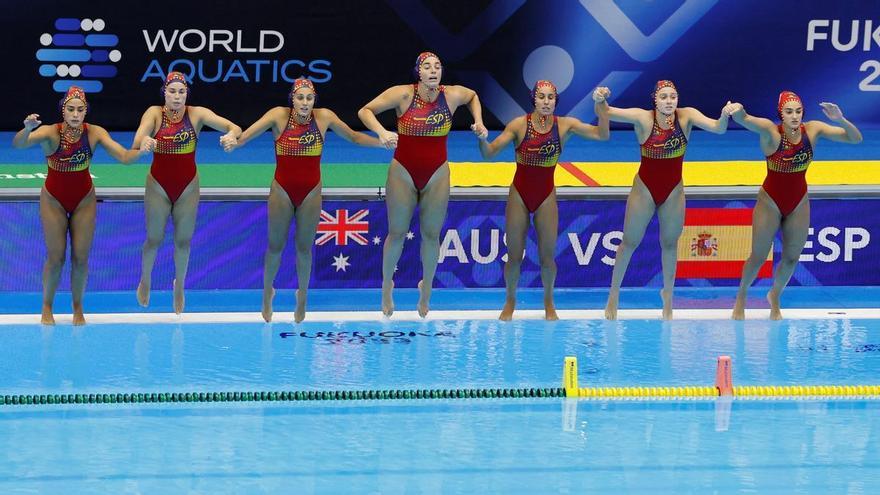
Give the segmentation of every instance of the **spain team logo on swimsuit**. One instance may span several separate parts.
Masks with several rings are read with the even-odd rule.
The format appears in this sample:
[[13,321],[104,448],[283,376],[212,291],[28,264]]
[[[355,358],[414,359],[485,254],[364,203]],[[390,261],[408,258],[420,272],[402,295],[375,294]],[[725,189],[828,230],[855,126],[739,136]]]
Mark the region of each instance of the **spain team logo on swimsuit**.
[[444,123],[446,119],[444,115],[440,112],[436,112],[426,117],[422,118],[418,117],[414,117],[413,120],[418,121],[424,121],[426,125],[432,126],[436,126]]
[[792,162],[796,166],[801,165],[807,161],[810,157],[808,152],[802,151],[791,157],[783,157],[783,160]]
[[536,150],[541,156],[547,157],[555,154],[558,149],[559,151],[559,146],[555,143],[550,143],[543,145]]
[[643,157],[657,159],[665,159],[683,157],[686,151],[687,145],[687,139],[676,121],[671,129],[663,130],[655,123],[652,132],[648,139],[641,147],[641,152]]
[[173,124],[163,112],[161,127],[155,136],[157,143],[156,154],[187,154],[195,152],[197,141],[197,136],[189,118],[188,113],[185,113],[182,119]]
[[806,150],[801,150],[792,156],[782,156],[781,160],[784,164],[783,168],[795,172],[804,170],[810,163],[812,159],[812,154]]
[[64,164],[64,167],[70,170],[76,170],[80,166],[86,163],[89,158],[90,158],[90,154],[81,150],[79,150],[69,157],[58,158],[57,161]]
[[88,135],[85,129],[79,140],[71,143],[62,137],[58,151],[47,157],[49,168],[60,172],[78,172],[89,169],[92,152],[88,142]]
[[323,137],[314,119],[310,119],[308,123],[304,124],[298,124],[294,119],[293,114],[291,114],[286,128],[276,143],[276,154],[282,156],[321,156],[323,149]]
[[787,173],[805,172],[813,160],[813,150],[805,129],[802,124],[801,129],[802,138],[798,144],[792,144],[785,134],[785,129],[780,125],[779,130],[782,137],[779,148],[776,152],[767,157],[767,165],[768,169],[774,172]]
[[436,137],[448,135],[452,124],[452,115],[447,104],[442,86],[435,102],[429,102],[422,99],[415,89],[413,100],[409,108],[398,120],[398,132],[403,135],[414,136],[432,136]]
[[[315,142],[317,137],[313,134],[306,134],[298,138],[298,142],[300,145],[307,146]],[[292,140],[295,138],[288,138]]]
[[660,147],[666,150],[675,150],[679,148],[682,144],[682,139],[676,136],[667,140],[663,143],[658,144],[654,144],[654,147]]
[[189,130],[185,129],[177,132],[173,135],[169,136],[161,136],[160,140],[161,139],[169,141],[173,143],[186,143],[190,140],[193,135]]
[[531,117],[527,117],[527,125],[526,136],[520,144],[515,150],[517,163],[522,165],[542,167],[553,167],[557,164],[559,156],[561,155],[561,142],[558,132],[558,127],[555,121],[548,132],[542,134],[537,132],[533,127],[531,121]]

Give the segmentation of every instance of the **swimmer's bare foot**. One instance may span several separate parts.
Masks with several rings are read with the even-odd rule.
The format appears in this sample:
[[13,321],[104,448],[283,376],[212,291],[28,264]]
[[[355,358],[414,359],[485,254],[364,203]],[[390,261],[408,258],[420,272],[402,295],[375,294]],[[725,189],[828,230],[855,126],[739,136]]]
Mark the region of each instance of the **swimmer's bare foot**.
[[55,325],[55,321],[53,313],[52,307],[44,304],[42,308],[41,321],[41,325]]
[[183,284],[182,283],[179,287],[176,283],[176,278],[173,282],[173,308],[175,313],[179,315],[184,311],[185,300]]
[[515,308],[515,299],[507,299],[498,320],[505,321],[511,321]]
[[394,304],[392,292],[395,283],[391,281],[387,284],[383,281],[382,290],[382,301],[381,305],[382,313],[387,317],[391,317],[394,311]]
[[740,321],[745,319],[745,313],[744,315],[746,296],[743,294],[738,294],[736,300],[733,310],[731,318],[734,320],[740,320]]
[[306,308],[307,292],[305,289],[298,289],[296,292],[296,307],[295,311],[294,318],[295,323],[299,323],[303,321],[305,317],[306,313],[305,306]]
[[417,309],[418,313],[421,318],[425,318],[429,311],[429,304],[431,293],[432,288],[430,284],[426,285],[422,283],[424,282],[419,280],[418,287],[420,295],[419,300],[417,305]]
[[616,320],[617,318],[619,299],[619,291],[614,290],[612,289],[609,293],[608,301],[607,301],[605,309],[605,318],[608,320]]
[[784,318],[781,313],[780,302],[780,293],[772,289],[767,293],[766,298],[770,306],[770,320],[780,320]]
[[72,324],[75,326],[82,326],[86,324],[86,321],[84,317],[82,306],[77,307],[73,307],[73,319]]
[[560,320],[555,309],[555,306],[552,300],[545,300],[545,320],[550,321],[555,321]]
[[265,322],[271,322],[273,314],[273,300],[275,295],[275,291],[273,287],[269,287],[264,289],[262,305],[262,316]]
[[142,279],[138,285],[136,293],[137,299],[140,306],[145,307],[149,306],[150,294],[150,283],[145,283]]
[[662,289],[660,292],[663,307],[662,310],[662,320],[673,320],[672,297],[673,295],[672,290],[667,291],[666,289]]

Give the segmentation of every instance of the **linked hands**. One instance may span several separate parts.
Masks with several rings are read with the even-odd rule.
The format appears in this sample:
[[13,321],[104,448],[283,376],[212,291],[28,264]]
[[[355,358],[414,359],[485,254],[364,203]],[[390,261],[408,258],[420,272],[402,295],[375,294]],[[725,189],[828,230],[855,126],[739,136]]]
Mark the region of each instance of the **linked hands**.
[[155,151],[157,140],[151,137],[144,137],[141,142],[141,145],[139,149],[139,154],[141,155],[146,153]]
[[236,136],[231,132],[229,132],[220,137],[219,141],[224,151],[228,153],[233,151],[238,145],[238,140]]
[[593,100],[597,103],[606,102],[609,97],[610,97],[611,93],[610,89],[607,87],[597,87],[594,91],[592,95]]
[[475,124],[470,127],[473,132],[478,139],[485,142],[488,138],[488,131],[483,124]]
[[378,134],[378,138],[381,143],[385,149],[390,150],[396,149],[398,141],[398,134],[393,132],[385,131]]
[[740,112],[744,112],[744,108],[741,103],[733,102],[728,101],[726,105],[722,108],[722,113],[732,117],[736,114],[739,114]]

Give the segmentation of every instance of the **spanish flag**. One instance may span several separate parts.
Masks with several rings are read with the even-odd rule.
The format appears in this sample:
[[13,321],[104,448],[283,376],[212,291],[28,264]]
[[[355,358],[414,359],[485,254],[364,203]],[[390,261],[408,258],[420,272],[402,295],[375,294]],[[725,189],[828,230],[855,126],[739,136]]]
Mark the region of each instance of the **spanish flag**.
[[[711,279],[732,278],[737,279],[741,277],[744,264],[751,252],[752,220],[752,210],[745,208],[728,209],[724,208],[687,208],[685,214],[684,228],[678,243],[678,260],[675,278],[685,279],[698,278]],[[766,260],[758,271],[758,278],[768,278],[772,276],[772,247]]]

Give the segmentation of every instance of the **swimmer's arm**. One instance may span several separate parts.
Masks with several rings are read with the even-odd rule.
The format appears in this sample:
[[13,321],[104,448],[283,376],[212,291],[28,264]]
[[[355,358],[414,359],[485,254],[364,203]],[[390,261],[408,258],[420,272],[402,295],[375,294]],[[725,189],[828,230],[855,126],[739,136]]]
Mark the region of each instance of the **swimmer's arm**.
[[751,131],[759,134],[763,140],[769,139],[772,133],[776,131],[776,125],[769,119],[752,116],[747,114],[741,104],[735,103],[727,106],[732,110],[728,112],[734,121]]
[[400,104],[406,94],[407,87],[400,85],[389,88],[361,108],[358,112],[358,117],[366,128],[381,136],[384,133],[390,132],[383,127],[376,117],[380,113],[397,108]]
[[600,112],[606,112],[611,122],[619,122],[640,125],[651,119],[651,112],[640,108],[620,108],[609,106],[606,100],[600,102],[596,102],[597,114]]
[[516,129],[525,128],[525,116],[520,116],[511,121],[505,128],[499,136],[494,139],[491,143],[486,139],[479,139],[479,146],[481,154],[484,159],[489,159],[495,156],[510,143],[515,141],[517,137]]
[[385,129],[381,124],[376,117],[377,114],[392,109],[397,109],[409,94],[410,89],[408,86],[398,85],[388,89],[368,103],[358,111],[358,116],[366,128],[376,133],[384,148],[391,150],[396,148],[398,140],[398,135]]
[[608,105],[607,101],[596,102],[597,115],[602,112],[606,112],[610,122],[619,122],[633,124],[637,132],[643,132],[651,129],[653,116],[651,111],[646,110],[639,108],[619,108]]
[[225,118],[218,115],[208,108],[202,107],[189,107],[191,114],[196,120],[195,125],[197,132],[204,124],[218,131],[225,132],[227,136],[231,136],[237,139],[242,133],[241,128]]
[[96,143],[103,147],[108,153],[112,157],[116,160],[124,164],[129,164],[138,159],[140,155],[144,154],[147,150],[130,149],[126,149],[114,140],[104,128],[96,125],[89,125],[89,135],[94,135]]
[[863,139],[862,135],[858,128],[846,119],[837,105],[832,103],[823,102],[820,105],[828,118],[841,126],[832,126],[820,121],[814,121],[813,124],[817,126],[819,131],[819,136],[825,137],[833,141],[855,144],[860,143]]
[[26,126],[15,134],[12,144],[14,148],[23,149],[38,144],[42,144],[49,140],[53,131],[53,126],[47,125],[29,129]]
[[[578,119],[570,117],[559,117],[560,131],[564,143],[571,134],[576,135],[585,139],[599,141],[608,139],[608,132],[603,136],[600,126],[596,126],[584,123]],[[607,119],[606,121],[606,129],[607,127]]]
[[818,129],[818,136],[825,137],[832,141],[854,144],[860,143],[863,139],[861,132],[851,123],[845,119],[838,121],[841,127],[830,125],[820,121],[813,121],[809,124]]
[[357,132],[353,130],[332,111],[328,109],[320,109],[319,112],[320,117],[328,122],[328,128],[331,129],[341,137],[347,141],[361,146],[383,148],[385,147],[377,138],[361,132]]
[[285,119],[290,110],[285,107],[275,107],[266,112],[263,116],[246,129],[237,139],[237,142],[233,145],[229,151],[244,145],[252,139],[261,135],[268,129],[278,130],[276,123],[281,121],[281,119]]
[[482,107],[477,93],[473,90],[462,86],[451,86],[446,89],[451,90],[456,98],[458,104],[464,104],[466,105],[474,120],[473,126],[476,127],[475,132],[485,129],[482,117]]
[[559,117],[560,124],[565,126],[563,140],[567,140],[569,132],[585,139],[601,141],[605,141],[610,138],[609,121],[607,109],[607,105],[602,102],[596,102],[594,105],[596,114],[598,119],[597,125],[587,124],[576,118],[570,117]]
[[151,140],[155,132],[156,111],[161,111],[158,107],[149,107],[143,115],[136,131],[132,146],[131,148],[137,150],[143,147],[145,138]]
[[594,112],[597,116],[597,125],[599,133],[599,140],[607,141],[610,137],[610,118],[609,113],[605,112],[605,108],[599,108],[602,107],[607,107],[608,104],[602,105],[598,102],[594,102]]
[[691,107],[684,107],[678,110],[684,113],[687,118],[690,125],[695,125],[704,130],[717,134],[724,134],[727,130],[729,119],[729,115],[722,110],[721,114],[718,119],[711,119],[703,114],[695,108]]

